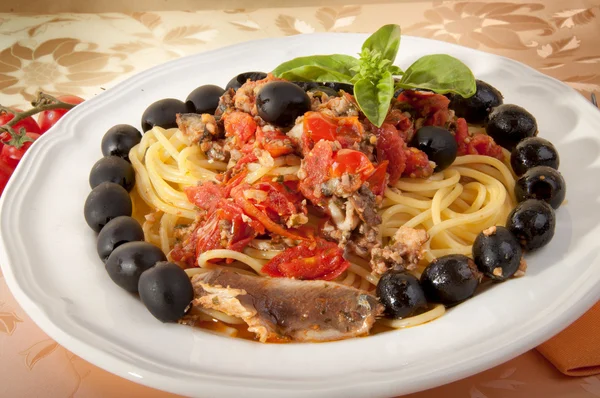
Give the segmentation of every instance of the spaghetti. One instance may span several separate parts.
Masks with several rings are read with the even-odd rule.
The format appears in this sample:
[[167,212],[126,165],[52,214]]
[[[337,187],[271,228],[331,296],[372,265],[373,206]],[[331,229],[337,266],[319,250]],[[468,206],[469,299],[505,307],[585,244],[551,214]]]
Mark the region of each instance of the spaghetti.
[[[450,167],[425,179],[403,178],[386,189],[379,214],[382,220],[379,230],[383,242],[388,241],[401,226],[425,229],[429,236],[424,248],[424,258],[413,272],[418,276],[428,262],[439,256],[456,253],[470,255],[473,242],[478,233],[490,225],[503,225],[506,216],[514,206],[514,175],[506,164],[492,157],[480,155],[459,156]],[[185,188],[194,186],[199,182],[216,181],[217,174],[227,171],[227,163],[211,160],[177,128],[165,129],[155,127],[144,135],[141,142],[132,149],[129,156],[136,173],[136,192],[132,194],[136,217],[142,221],[146,240],[162,248],[165,253],[170,253],[177,241],[176,232],[195,221],[196,211],[183,192]],[[241,273],[263,275],[262,269],[265,264],[279,254],[280,250],[260,250],[260,241],[253,247],[246,247],[243,252],[226,249],[208,250],[198,257],[198,268],[186,269],[190,277],[217,268],[229,268]],[[245,181],[252,183],[265,176],[284,176],[298,173],[300,160],[293,155],[273,159],[268,157],[249,164]],[[349,255],[350,267],[335,281],[372,292],[379,279],[371,270],[368,260],[355,255]],[[436,305],[424,314],[400,320],[380,320],[380,324],[393,328],[413,326],[435,319],[443,314],[444,306]],[[228,325],[240,325],[242,320],[213,310],[204,309],[203,319],[212,319]],[[224,265],[213,263],[213,259],[227,259],[231,264]],[[228,335],[236,335],[235,329],[224,327]],[[311,216],[309,222],[315,222],[316,218]]]

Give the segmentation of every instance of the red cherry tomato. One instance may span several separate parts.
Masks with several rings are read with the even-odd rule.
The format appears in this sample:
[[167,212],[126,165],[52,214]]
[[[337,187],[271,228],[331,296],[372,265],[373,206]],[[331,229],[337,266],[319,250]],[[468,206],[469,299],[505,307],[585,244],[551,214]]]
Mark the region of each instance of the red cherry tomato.
[[339,177],[345,173],[352,174],[360,174],[363,180],[365,180],[374,172],[375,168],[366,155],[359,151],[348,149],[341,149],[334,155],[334,162],[332,166],[332,176]]
[[[24,128],[28,132],[32,133],[41,134],[40,128],[36,122],[32,117],[28,117],[15,124],[12,128],[19,134],[21,128]],[[0,126],[4,125],[14,118],[14,115],[10,113],[0,113]],[[4,141],[6,136],[8,136],[8,133],[0,135],[0,140]],[[14,108],[15,111],[22,112],[20,109]]]
[[[40,130],[41,130],[40,134],[42,134],[54,125],[58,120],[64,116],[68,111],[67,109],[54,109],[56,110],[45,111],[41,112],[38,117],[38,121]],[[63,102],[71,104],[78,104],[84,101],[84,99],[77,96],[69,95],[58,96],[57,99]]]
[[14,170],[15,169],[11,167],[2,161],[0,161],[0,197],[9,180]]
[[334,279],[343,273],[351,264],[343,258],[343,250],[338,247],[335,243],[327,241],[318,237],[316,241],[305,241],[294,247],[287,249],[273,258],[263,268],[261,271],[273,277],[283,277],[294,278],[304,280],[312,280],[317,279],[326,280],[330,280]]
[[41,135],[34,133],[29,133],[29,132],[25,134],[34,141],[25,142],[18,150],[15,146],[4,145],[0,153],[0,162],[3,162],[10,167],[15,168],[27,150],[32,144]]

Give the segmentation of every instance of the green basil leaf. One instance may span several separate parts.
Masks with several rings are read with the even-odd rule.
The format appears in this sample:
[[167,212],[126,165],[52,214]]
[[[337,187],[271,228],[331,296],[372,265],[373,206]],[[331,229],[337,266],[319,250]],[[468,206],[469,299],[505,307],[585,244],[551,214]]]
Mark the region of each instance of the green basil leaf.
[[360,108],[365,115],[375,126],[380,127],[384,121],[389,109],[391,100],[394,92],[394,81],[391,73],[387,70],[378,81],[374,81],[364,78],[356,82],[354,86],[354,92],[355,98]]
[[282,75],[285,73],[301,67],[314,66],[352,77],[356,73],[351,69],[358,65],[358,60],[351,56],[339,54],[333,54],[329,55],[321,55],[301,57],[296,58],[281,64],[271,72],[277,77],[286,78]]
[[475,94],[476,90],[475,78],[471,70],[463,63],[459,60],[451,56],[444,54],[435,54],[421,57],[410,66],[405,72],[400,81],[395,86],[399,88],[412,89],[428,89],[440,94],[453,93],[460,95],[465,98],[467,98]]
[[383,58],[393,62],[395,60],[400,44],[401,30],[399,25],[391,24],[383,26],[370,36],[363,44],[362,49],[366,49],[379,52]]
[[309,81],[330,82],[351,83],[352,77],[334,70],[314,65],[306,65],[286,71],[280,74],[279,77],[290,81]]
[[404,71],[399,67],[395,65],[391,65],[388,69],[393,76],[401,75],[404,74]]

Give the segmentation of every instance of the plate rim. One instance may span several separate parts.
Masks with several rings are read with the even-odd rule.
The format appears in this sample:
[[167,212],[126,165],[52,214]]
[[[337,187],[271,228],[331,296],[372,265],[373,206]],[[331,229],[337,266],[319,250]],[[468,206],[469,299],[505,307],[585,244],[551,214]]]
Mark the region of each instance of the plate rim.
[[[221,52],[230,51],[246,46],[250,43],[282,42],[334,36],[346,36],[367,37],[364,33],[313,33],[286,37],[268,38],[239,43],[204,52],[200,52],[166,62],[147,69],[128,78],[80,105],[57,123],[50,131],[43,135],[38,141],[46,144],[36,144],[27,152],[15,173],[17,177],[10,180],[0,202],[0,265],[9,289],[24,310],[44,332],[64,347],[88,361],[116,375],[147,386],[186,395],[191,390],[174,386],[170,377],[147,370],[152,377],[138,378],[126,369],[132,366],[125,361],[75,337],[55,323],[53,319],[36,305],[35,301],[21,287],[8,259],[7,237],[2,233],[5,223],[2,215],[9,206],[19,187],[23,188],[25,178],[22,177],[36,165],[32,159],[43,151],[47,152],[59,142],[72,136],[65,127],[74,123],[86,114],[87,110],[97,105],[111,100],[116,94],[173,65],[193,63],[196,58]],[[443,376],[422,383],[416,388],[402,388],[402,393],[408,393],[434,387],[481,372],[521,354],[562,330],[586,311],[600,298],[599,286],[596,281],[596,289],[588,289],[584,295],[574,291],[570,296],[579,296],[579,300],[572,300],[569,306],[563,307],[561,316],[557,317],[548,325],[543,325],[531,331],[527,337],[530,341],[508,347],[502,347],[504,353],[495,355],[493,359],[481,359],[478,367],[463,369],[456,367]],[[563,91],[566,89],[580,97],[581,105],[585,101],[590,108],[595,110],[592,104],[571,87],[524,64],[506,57],[435,40],[404,35],[402,39],[438,43],[497,59],[500,58],[534,75],[543,77],[559,85]],[[600,112],[595,122],[600,126]],[[491,354],[487,352],[480,355]]]

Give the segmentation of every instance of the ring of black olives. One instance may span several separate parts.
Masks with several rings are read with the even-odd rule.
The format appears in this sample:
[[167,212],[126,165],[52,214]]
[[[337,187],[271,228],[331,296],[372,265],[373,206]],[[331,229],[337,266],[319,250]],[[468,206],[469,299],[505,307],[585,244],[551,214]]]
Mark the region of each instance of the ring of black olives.
[[376,294],[385,309],[385,314],[389,317],[398,319],[412,316],[425,311],[427,308],[427,300],[417,278],[410,274],[398,271],[387,271],[380,279],[377,285]]
[[517,201],[521,202],[527,199],[538,199],[543,200],[550,204],[556,210],[564,201],[566,194],[566,182],[560,173],[556,170],[547,166],[538,166],[530,169],[517,180],[514,190]]
[[521,176],[530,169],[537,166],[547,166],[552,168],[558,170],[559,166],[559,157],[558,152],[551,142],[540,137],[528,137],[519,142],[511,152],[510,165],[517,176]]

